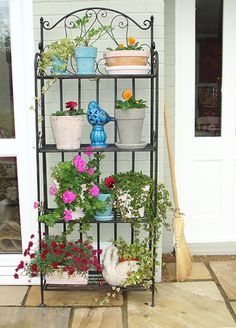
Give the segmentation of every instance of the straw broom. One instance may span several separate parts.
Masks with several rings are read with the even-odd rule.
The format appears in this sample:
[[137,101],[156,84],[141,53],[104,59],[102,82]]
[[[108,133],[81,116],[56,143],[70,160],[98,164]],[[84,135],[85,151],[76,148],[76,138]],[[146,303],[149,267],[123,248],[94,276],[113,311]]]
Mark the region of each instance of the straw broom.
[[180,212],[177,191],[176,180],[174,166],[174,162],[171,143],[170,132],[168,121],[168,114],[166,98],[164,100],[164,117],[166,136],[168,152],[170,168],[172,186],[174,202],[175,206],[175,212],[173,220],[173,228],[175,236],[176,268],[176,281],[186,281],[192,269],[192,258],[189,251],[188,246],[185,239],[184,232],[184,221],[182,216]]

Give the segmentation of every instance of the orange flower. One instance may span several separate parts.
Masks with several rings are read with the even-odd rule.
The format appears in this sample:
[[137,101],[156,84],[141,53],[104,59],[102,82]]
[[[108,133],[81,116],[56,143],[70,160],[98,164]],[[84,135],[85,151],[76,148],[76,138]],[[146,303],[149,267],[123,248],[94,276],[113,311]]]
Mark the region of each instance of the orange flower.
[[119,45],[118,43],[118,48],[120,49],[124,48],[124,46],[121,42]]
[[127,102],[132,96],[132,92],[128,89],[127,89],[123,91],[122,95],[123,99],[125,99]]
[[134,37],[130,36],[128,39],[129,46],[130,45],[134,45],[136,41]]

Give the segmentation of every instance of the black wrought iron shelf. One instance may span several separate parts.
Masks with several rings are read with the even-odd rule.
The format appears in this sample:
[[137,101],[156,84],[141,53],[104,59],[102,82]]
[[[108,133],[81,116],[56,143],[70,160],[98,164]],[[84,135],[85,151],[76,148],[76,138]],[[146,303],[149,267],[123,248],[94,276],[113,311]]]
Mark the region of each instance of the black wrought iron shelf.
[[122,74],[116,75],[97,74],[89,75],[91,74],[81,75],[72,74],[70,75],[37,75],[37,79],[42,80],[51,80],[56,79],[61,80],[84,79],[91,80],[110,79],[153,79],[157,78],[157,75],[155,74],[130,74],[126,75]]
[[[153,145],[149,144],[148,143],[146,147],[142,148],[122,149],[115,146],[117,145],[113,144],[108,144],[108,146],[104,148],[97,148],[90,151],[97,152],[154,152],[156,151],[156,147]],[[61,150],[57,149],[55,144],[48,144],[44,146],[38,148],[39,153],[53,153],[72,152],[84,152],[86,151],[86,147],[90,145],[86,144],[81,144],[81,145],[80,149],[72,150]]]

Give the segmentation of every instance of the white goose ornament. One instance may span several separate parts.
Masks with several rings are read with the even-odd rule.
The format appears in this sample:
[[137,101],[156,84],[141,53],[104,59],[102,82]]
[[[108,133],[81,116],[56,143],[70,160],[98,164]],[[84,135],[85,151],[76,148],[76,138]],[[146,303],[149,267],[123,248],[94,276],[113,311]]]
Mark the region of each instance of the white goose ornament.
[[102,273],[105,281],[109,284],[113,286],[123,286],[125,283],[127,279],[129,271],[130,272],[137,272],[139,268],[138,262],[136,261],[124,261],[120,263],[119,264],[118,248],[112,245],[106,249],[103,262],[103,269]]

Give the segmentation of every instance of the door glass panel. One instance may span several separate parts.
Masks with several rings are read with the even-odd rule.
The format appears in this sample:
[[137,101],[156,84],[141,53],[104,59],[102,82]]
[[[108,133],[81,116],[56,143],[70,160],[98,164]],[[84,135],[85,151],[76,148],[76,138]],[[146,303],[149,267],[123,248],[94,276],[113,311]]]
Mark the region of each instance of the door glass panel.
[[0,72],[0,95],[1,93],[0,102],[0,139],[7,138],[14,138],[15,136],[14,120],[13,99],[12,75],[11,56],[10,32],[9,19],[9,5],[7,0],[0,0]]
[[196,89],[195,96],[195,136],[221,136],[221,88],[222,66],[222,16],[223,0],[196,0],[196,61],[195,65],[196,69],[196,76],[195,85]]
[[18,189],[17,172],[16,165],[17,165],[15,157],[0,157],[0,253],[21,253],[21,240],[20,221],[19,206]]

